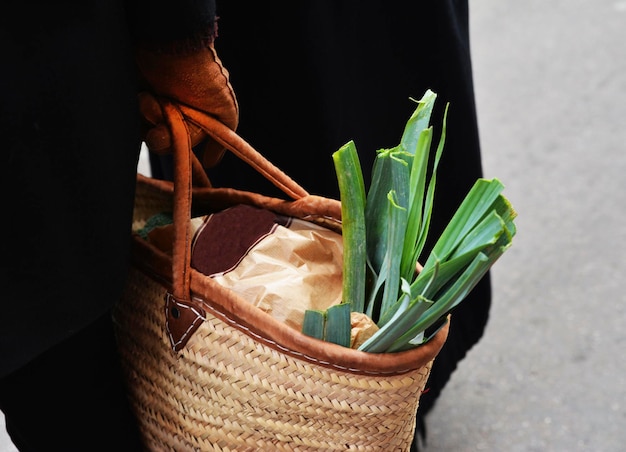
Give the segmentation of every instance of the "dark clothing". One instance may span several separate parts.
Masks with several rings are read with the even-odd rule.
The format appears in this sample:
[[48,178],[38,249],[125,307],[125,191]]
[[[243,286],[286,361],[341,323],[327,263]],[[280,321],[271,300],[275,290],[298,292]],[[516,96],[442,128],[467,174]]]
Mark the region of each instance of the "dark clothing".
[[120,2],[83,3],[62,5],[45,2],[35,6],[21,1],[15,14],[1,14],[0,19],[2,66],[0,73],[0,158],[2,171],[3,221],[7,235],[0,245],[2,301],[0,320],[0,376],[18,368],[40,353],[74,334],[107,311],[118,297],[124,281],[137,159],[140,141],[136,96],[136,79],[123,7]]
[[24,364],[34,356],[78,331],[108,310],[118,297],[125,278],[129,244],[136,169],[141,139],[137,101],[138,83],[133,50],[133,43],[144,39],[150,46],[164,46],[187,35],[191,39],[211,32],[215,6],[212,0],[165,1],[119,0],[82,2],[18,2],[12,12],[0,15],[0,50],[3,56],[0,74],[0,166],[4,173],[1,180],[6,236],[0,247],[3,267],[0,276],[3,289],[0,323],[0,377]]
[[19,451],[34,452],[62,451],[67,452],[132,452],[142,450],[136,423],[127,400],[109,313],[107,313],[88,327],[40,355],[19,370],[0,380],[0,406],[5,413],[7,430]]
[[[442,0],[398,3],[379,0],[268,2],[247,3],[230,0],[218,3],[219,33],[216,48],[231,76],[231,82],[239,100],[240,116],[239,134],[310,192],[337,198],[338,190],[331,154],[349,140],[354,139],[364,172],[370,171],[375,150],[398,145],[406,121],[416,106],[408,97],[419,99],[428,87],[438,94],[437,107],[432,117],[436,129],[441,123],[445,103],[450,102],[446,145],[439,169],[435,204],[428,250],[481,172],[480,150],[475,109],[469,45],[467,1]],[[486,277],[453,315],[448,341],[436,360],[428,386],[430,390],[422,396],[420,410],[422,414],[429,410],[458,363],[480,338],[487,321],[490,303],[490,280]],[[276,190],[228,153],[224,160],[211,176],[215,183],[249,189],[275,195]]]
[[8,430],[21,451],[122,451],[139,450],[136,425],[129,411],[121,381],[109,310],[118,299],[126,277],[136,171],[141,139],[137,95],[139,87],[133,45],[166,46],[182,38],[196,43],[212,33],[215,7],[213,0],[120,0],[71,2],[70,1],[18,1],[0,15],[0,144],[3,239],[0,245],[1,266],[0,273],[0,409],[4,412]]

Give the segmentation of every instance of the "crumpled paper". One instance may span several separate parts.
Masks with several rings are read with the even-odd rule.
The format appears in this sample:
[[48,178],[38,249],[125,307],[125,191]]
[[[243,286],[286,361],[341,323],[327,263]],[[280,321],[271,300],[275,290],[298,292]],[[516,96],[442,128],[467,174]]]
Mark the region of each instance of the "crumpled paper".
[[356,349],[379,330],[379,328],[373,320],[365,314],[360,312],[351,312],[351,348]]
[[[305,310],[311,309],[323,310],[342,301],[342,270],[343,248],[341,235],[316,224],[299,219],[282,217],[268,211],[249,206],[241,205],[191,221],[195,239],[192,248],[192,266],[205,274],[278,320],[301,332]],[[351,317],[352,323],[352,348],[357,348],[379,328],[365,314],[353,312]],[[163,249],[167,247],[167,236],[172,234],[170,226],[156,228],[148,234],[148,240]]]

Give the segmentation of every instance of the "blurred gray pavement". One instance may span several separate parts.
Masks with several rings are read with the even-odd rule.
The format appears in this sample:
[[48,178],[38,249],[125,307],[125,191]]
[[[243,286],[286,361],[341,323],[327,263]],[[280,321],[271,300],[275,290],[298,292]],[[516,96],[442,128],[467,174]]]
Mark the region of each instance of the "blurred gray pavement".
[[626,0],[470,0],[472,51],[485,177],[498,177],[506,186],[505,193],[518,212],[518,233],[511,248],[493,268],[494,303],[486,335],[459,366],[427,422],[429,433],[427,452],[472,451],[626,451],[626,296],[623,285],[626,265]]
[[[515,242],[493,269],[494,304],[486,335],[459,366],[427,421],[429,437],[425,452],[508,451],[563,451],[626,452],[626,295],[622,286],[626,269],[626,196],[624,179],[626,175],[626,0],[470,0],[472,47],[477,102],[486,177],[498,177],[506,186],[505,193],[519,213]],[[0,452],[14,452],[3,430],[0,434]]]

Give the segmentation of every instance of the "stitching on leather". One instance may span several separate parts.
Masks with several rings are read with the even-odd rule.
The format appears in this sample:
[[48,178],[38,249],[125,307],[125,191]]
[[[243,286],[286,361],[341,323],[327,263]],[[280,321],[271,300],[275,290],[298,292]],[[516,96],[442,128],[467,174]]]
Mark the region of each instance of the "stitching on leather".
[[366,374],[375,376],[378,375],[397,375],[411,372],[416,369],[408,369],[403,371],[383,372],[378,372],[365,370],[343,366],[316,358],[312,356],[290,349],[270,339],[260,335],[246,326],[241,324],[230,318],[222,312],[212,306],[199,297],[191,297],[196,301],[202,303],[205,308],[217,314],[218,318],[224,319],[235,328],[240,330],[244,330],[248,335],[260,340],[260,342],[270,344],[290,355],[300,357],[303,359],[316,363],[325,367],[330,367],[353,373]]
[[[166,314],[166,326],[171,345],[175,348],[177,346],[187,340],[198,321],[204,320],[203,314],[195,308],[181,303],[176,300],[173,296],[174,295],[167,293]],[[179,308],[190,309],[196,316],[194,320],[183,334],[179,341],[175,341],[171,333],[170,325],[169,320],[169,314],[170,302],[172,302]]]

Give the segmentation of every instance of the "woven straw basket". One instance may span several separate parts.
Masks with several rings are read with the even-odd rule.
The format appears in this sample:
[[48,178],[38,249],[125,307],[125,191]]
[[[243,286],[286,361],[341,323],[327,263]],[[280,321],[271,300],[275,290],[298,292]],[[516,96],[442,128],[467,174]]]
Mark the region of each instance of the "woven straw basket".
[[[406,352],[390,354],[369,354],[310,338],[272,317],[189,266],[191,202],[195,213],[217,211],[236,204],[249,204],[339,229],[340,205],[337,201],[310,195],[268,162],[233,132],[210,118],[184,107],[162,103],[173,136],[175,167],[174,183],[138,176],[134,221],[141,222],[159,212],[172,211],[174,220],[173,258],[136,236],[133,242],[133,264],[125,291],[114,313],[118,339],[131,400],[147,450],[188,451],[363,450],[408,451],[414,435],[416,410],[434,359],[446,339],[447,329],[443,329],[428,344]],[[190,150],[186,121],[200,126],[228,149],[246,161],[282,189],[292,199],[283,200],[231,189],[192,187],[191,180],[195,162]]]

